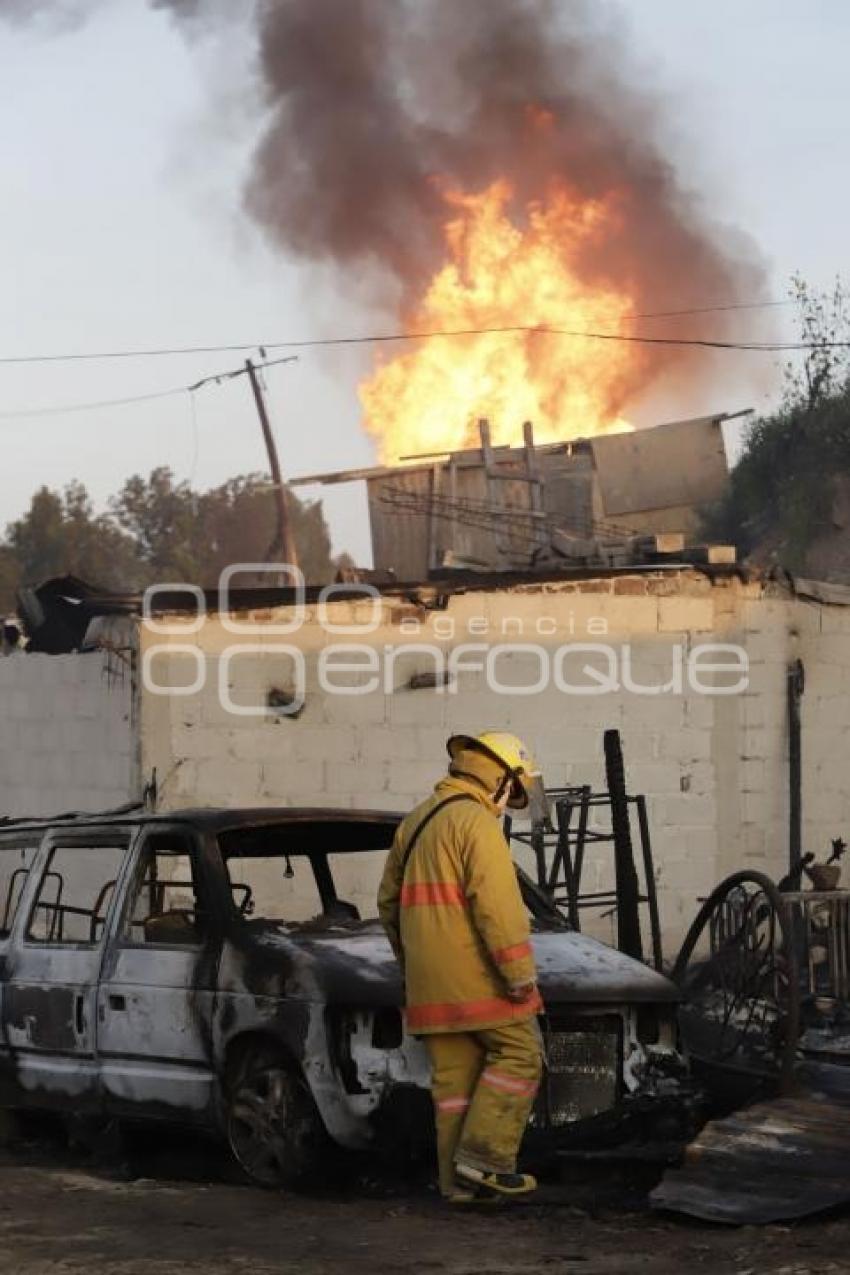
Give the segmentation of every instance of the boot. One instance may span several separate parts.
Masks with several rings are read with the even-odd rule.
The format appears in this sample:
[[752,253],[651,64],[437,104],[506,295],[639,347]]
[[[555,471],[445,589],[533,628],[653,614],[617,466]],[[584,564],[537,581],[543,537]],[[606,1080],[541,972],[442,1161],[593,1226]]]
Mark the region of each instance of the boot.
[[465,1187],[469,1184],[476,1184],[478,1188],[504,1196],[517,1196],[531,1193],[537,1189],[537,1181],[533,1176],[526,1174],[484,1171],[459,1161],[455,1163],[455,1173]]
[[459,1186],[451,1195],[445,1197],[448,1204],[455,1206],[479,1206],[496,1207],[503,1206],[506,1201],[506,1197],[482,1187],[470,1190]]

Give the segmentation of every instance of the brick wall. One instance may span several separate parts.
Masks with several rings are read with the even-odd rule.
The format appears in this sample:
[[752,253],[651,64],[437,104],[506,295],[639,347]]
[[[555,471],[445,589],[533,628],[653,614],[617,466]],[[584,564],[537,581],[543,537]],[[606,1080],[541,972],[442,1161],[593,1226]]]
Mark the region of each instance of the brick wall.
[[131,676],[127,667],[101,652],[57,656],[20,654],[0,659],[0,815],[39,816],[74,810],[98,811],[121,804],[133,797],[136,785],[135,742],[132,714]]
[[[701,898],[725,875],[746,865],[780,876],[787,862],[787,740],[785,682],[788,661],[801,655],[810,674],[804,707],[804,791],[807,846],[820,851],[826,839],[850,828],[850,784],[845,777],[842,743],[850,721],[850,611],[801,602],[772,585],[682,571],[451,595],[442,609],[431,610],[394,598],[382,599],[379,627],[364,635],[329,635],[311,607],[297,633],[277,636],[269,630],[289,616],[285,610],[240,616],[254,634],[233,636],[212,616],[195,636],[142,634],[142,648],[165,647],[150,663],[150,676],[166,690],[190,684],[200,669],[195,656],[170,650],[174,643],[198,642],[204,687],[192,695],[142,693],[142,755],[145,774],[157,766],[162,804],[315,805],[405,810],[423,797],[445,768],[445,738],[453,732],[503,727],[529,739],[543,763],[548,783],[603,783],[602,731],[617,726],[622,733],[630,790],[647,794],[666,947],[672,954]],[[622,681],[624,649],[628,647],[633,686],[662,686],[670,680],[677,650],[687,662],[701,643],[740,643],[749,657],[749,687],[740,695],[705,695],[685,680],[682,690],[651,695],[627,689],[578,695],[549,688],[527,694],[540,675],[540,648],[549,661],[564,644],[605,643],[615,652]],[[331,642],[359,643],[383,674],[390,667],[389,687],[369,688],[372,670],[338,676],[366,693],[353,695],[327,694],[319,687],[319,663]],[[303,712],[290,718],[264,708],[269,690],[293,691],[292,659],[275,644],[294,645],[303,655],[307,681]],[[434,670],[428,642],[459,663],[451,687],[410,689],[410,677]],[[325,618],[336,624],[366,625],[372,603],[331,603]],[[588,863],[587,889],[602,889],[611,882],[610,852],[599,852]],[[494,669],[501,691],[492,691],[482,670],[468,667],[510,641],[527,649],[496,653]],[[235,704],[256,709],[258,716],[236,716],[221,703],[221,675]],[[373,886],[359,880],[352,900],[372,913]],[[258,645],[226,666],[224,653],[231,643]],[[566,667],[576,683],[577,671],[584,657],[572,656]],[[597,918],[598,933],[611,934],[611,918]]]

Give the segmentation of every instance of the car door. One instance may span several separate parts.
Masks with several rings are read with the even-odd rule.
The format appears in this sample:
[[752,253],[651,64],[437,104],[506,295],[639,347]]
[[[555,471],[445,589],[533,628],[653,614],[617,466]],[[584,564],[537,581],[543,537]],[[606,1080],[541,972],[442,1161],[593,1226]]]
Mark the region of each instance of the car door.
[[127,829],[89,827],[73,831],[57,830],[48,833],[30,871],[32,880],[21,898],[6,957],[6,975],[2,1007],[3,1035],[15,1081],[25,1103],[86,1113],[98,1107],[95,1017],[97,986],[107,929],[131,838]]
[[[3,1010],[12,936],[19,909],[27,891],[29,876],[37,855],[41,837],[38,831],[22,830],[0,839],[0,1025],[3,1021]],[[7,1104],[13,1102],[18,1095],[13,1060],[5,1030],[0,1032],[0,1100]]]
[[143,831],[135,847],[125,895],[116,914],[98,994],[97,1045],[106,1108],[118,1116],[155,1115],[206,1123],[214,1119],[215,1081],[211,1055],[211,1017],[220,948],[210,904],[211,890],[202,873],[200,845],[193,831],[184,825],[153,824]]

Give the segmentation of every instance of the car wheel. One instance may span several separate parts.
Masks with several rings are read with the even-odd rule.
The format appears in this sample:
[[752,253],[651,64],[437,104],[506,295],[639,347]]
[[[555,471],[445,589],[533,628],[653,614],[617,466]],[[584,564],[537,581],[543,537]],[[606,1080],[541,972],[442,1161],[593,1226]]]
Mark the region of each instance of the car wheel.
[[244,1172],[254,1183],[271,1188],[292,1188],[304,1184],[316,1174],[326,1141],[324,1129],[312,1099],[302,1080],[290,1070],[283,1058],[264,1052],[248,1055],[233,1082],[228,1100],[227,1135],[232,1153]]

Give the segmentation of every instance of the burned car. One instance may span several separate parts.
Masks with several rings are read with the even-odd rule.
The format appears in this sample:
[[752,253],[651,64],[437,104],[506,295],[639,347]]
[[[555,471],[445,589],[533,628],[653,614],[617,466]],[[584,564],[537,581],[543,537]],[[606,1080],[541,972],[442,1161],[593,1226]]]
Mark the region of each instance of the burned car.
[[[192,810],[160,815],[137,811],[45,821],[0,821],[0,972],[1,978],[0,1103],[120,1121],[166,1120],[222,1132],[248,1176],[265,1185],[291,1185],[311,1173],[330,1139],[343,1148],[361,1149],[431,1137],[428,1063],[424,1045],[405,1032],[401,974],[377,920],[362,917],[346,896],[369,900],[400,817],[391,814],[326,810]],[[631,1139],[685,1137],[688,1123],[683,1062],[676,1045],[676,987],[658,972],[572,929],[549,898],[520,872],[545,1005],[542,1019],[547,1069],[528,1132],[528,1147],[553,1152]]]

